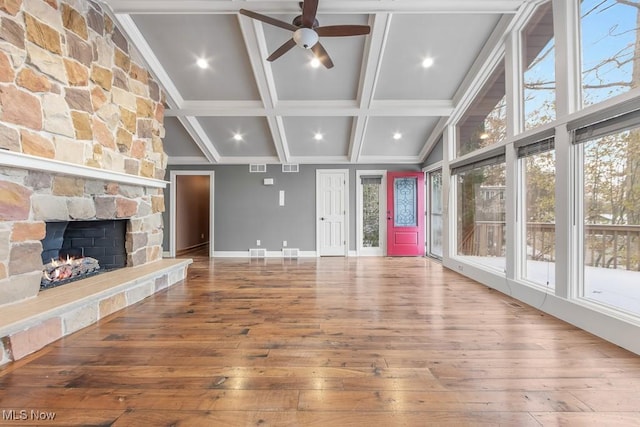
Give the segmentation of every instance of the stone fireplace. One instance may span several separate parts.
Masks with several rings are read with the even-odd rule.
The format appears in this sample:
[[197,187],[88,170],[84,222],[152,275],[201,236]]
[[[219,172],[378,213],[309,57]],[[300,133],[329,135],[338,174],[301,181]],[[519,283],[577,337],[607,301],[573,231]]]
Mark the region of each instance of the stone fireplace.
[[[56,339],[183,279],[187,265],[162,261],[163,222],[166,157],[162,146],[164,106],[164,96],[160,87],[143,65],[136,62],[138,55],[120,30],[97,2],[86,0],[17,0],[0,2],[0,311],[0,364],[20,358]],[[125,221],[124,241],[128,274],[95,281],[97,291],[93,291],[79,281],[62,287],[39,291],[43,267],[42,242],[47,233],[46,222],[106,221]]]
[[125,240],[127,220],[96,220],[94,221],[64,221],[46,222],[46,231],[45,238],[41,240],[42,248],[41,258],[45,268],[41,282],[41,289],[46,289],[75,281],[85,277],[120,268],[124,268],[126,264],[126,253]]

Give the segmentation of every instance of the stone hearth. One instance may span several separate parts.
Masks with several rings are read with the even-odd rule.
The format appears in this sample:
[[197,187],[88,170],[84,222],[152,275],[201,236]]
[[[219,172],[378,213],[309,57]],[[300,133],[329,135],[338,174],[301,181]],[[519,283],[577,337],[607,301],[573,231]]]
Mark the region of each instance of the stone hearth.
[[[0,363],[19,358],[74,330],[79,325],[86,326],[102,316],[93,314],[100,299],[110,296],[102,293],[88,297],[77,294],[78,301],[67,301],[55,314],[37,301],[49,292],[62,292],[55,288],[38,292],[43,266],[41,255],[46,221],[86,221],[120,219],[127,221],[125,240],[127,257],[125,270],[133,271],[162,262],[163,223],[165,175],[167,157],[163,149],[164,93],[144,66],[136,61],[140,56],[98,2],[87,0],[16,0],[0,2],[0,308],[3,314],[0,320]],[[124,280],[116,284],[117,292],[123,293],[112,306],[122,308],[155,291],[157,287],[146,284],[137,292],[140,282]],[[2,327],[8,312],[32,311],[36,307],[44,311]],[[172,284],[184,277],[185,267],[169,267],[167,284]],[[74,309],[88,314],[69,326],[64,323]],[[84,288],[83,282],[105,276],[100,275],[61,287]],[[60,332],[50,333],[41,328],[48,325]],[[26,347],[18,344],[20,337],[31,343]],[[153,273],[154,280],[166,281]]]

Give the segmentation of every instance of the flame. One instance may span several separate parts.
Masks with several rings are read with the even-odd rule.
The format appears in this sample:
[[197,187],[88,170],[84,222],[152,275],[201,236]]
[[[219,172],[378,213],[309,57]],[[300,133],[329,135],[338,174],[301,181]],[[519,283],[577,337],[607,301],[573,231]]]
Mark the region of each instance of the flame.
[[67,254],[66,259],[51,259],[51,265],[55,269],[49,273],[43,270],[43,275],[46,280],[50,282],[54,282],[59,281],[70,278],[73,274],[72,269],[67,267],[82,264],[82,258],[74,258]]

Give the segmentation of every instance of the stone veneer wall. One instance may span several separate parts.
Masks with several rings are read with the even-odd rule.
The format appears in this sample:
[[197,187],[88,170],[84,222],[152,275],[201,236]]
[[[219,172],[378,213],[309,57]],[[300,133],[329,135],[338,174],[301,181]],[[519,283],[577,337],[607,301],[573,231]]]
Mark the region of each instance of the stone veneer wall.
[[[168,159],[162,147],[164,106],[164,96],[159,86],[135,59],[137,55],[121,32],[96,2],[83,0],[0,0],[0,149],[57,161],[147,178],[163,179]],[[45,237],[45,220],[77,220],[129,218],[127,234],[128,266],[137,266],[162,258],[162,247],[164,199],[161,188],[104,182],[89,178],[7,167],[0,168],[0,305],[14,302],[37,294],[42,269],[40,240]]]

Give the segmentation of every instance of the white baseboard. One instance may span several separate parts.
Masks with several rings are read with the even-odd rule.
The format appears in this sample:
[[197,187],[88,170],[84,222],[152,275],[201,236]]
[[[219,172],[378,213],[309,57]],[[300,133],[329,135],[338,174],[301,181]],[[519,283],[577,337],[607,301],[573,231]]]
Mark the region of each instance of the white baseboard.
[[[214,258],[249,258],[249,250],[245,251],[214,251]],[[299,251],[299,258],[313,258],[317,257],[316,251]],[[266,258],[283,258],[283,254],[282,251],[267,251]]]

